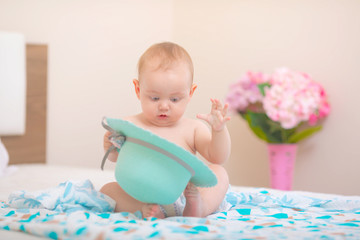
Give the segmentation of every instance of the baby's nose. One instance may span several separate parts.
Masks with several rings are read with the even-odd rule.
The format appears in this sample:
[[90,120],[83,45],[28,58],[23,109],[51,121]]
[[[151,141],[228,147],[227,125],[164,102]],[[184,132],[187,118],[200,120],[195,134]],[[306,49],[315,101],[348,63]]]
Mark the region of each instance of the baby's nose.
[[159,104],[159,109],[162,110],[167,110],[169,107],[168,103],[165,101],[161,101]]

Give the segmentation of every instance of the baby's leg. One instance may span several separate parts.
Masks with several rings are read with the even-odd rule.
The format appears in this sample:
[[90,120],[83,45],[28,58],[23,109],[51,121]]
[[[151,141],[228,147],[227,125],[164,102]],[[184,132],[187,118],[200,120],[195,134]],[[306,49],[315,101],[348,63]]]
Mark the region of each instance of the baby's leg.
[[144,204],[141,211],[142,211],[142,214],[143,218],[152,217],[158,218],[161,219],[165,218],[165,216],[163,212],[161,210],[159,205],[155,204]]
[[99,191],[107,195],[116,201],[115,212],[131,212],[133,213],[137,211],[141,211],[144,218],[149,217],[164,218],[164,216],[160,209],[158,205],[154,204],[147,204],[139,201],[135,199],[129,195],[121,188],[117,182],[112,182],[104,185]]
[[216,186],[208,188],[197,188],[191,183],[187,186],[184,192],[184,195],[186,199],[186,205],[184,209],[183,216],[202,217],[207,216],[216,211],[219,206],[223,200],[229,186],[229,182],[228,175],[225,169],[220,165],[209,165],[210,168],[214,173],[217,177],[218,182]]
[[189,182],[189,183],[186,187],[185,192],[184,190],[184,195],[186,199],[186,204],[183,212],[183,216],[196,217],[201,217],[202,215],[203,210],[202,208],[203,202],[202,198],[198,189],[193,183]]
[[132,212],[141,211],[141,210],[143,206],[145,204],[135,199],[129,195],[121,188],[117,182],[112,182],[104,185],[99,191],[107,195],[116,201],[116,206],[114,211],[117,212],[124,212],[124,211],[128,212]]

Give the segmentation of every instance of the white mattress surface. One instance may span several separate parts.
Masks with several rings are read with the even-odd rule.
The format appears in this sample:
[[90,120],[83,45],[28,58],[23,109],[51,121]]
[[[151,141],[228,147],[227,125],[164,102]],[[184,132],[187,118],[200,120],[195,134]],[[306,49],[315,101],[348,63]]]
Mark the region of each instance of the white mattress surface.
[[16,165],[18,169],[11,175],[0,177],[0,200],[7,202],[9,194],[14,191],[18,190],[35,191],[55,187],[62,182],[69,180],[83,180],[88,179],[93,183],[94,187],[98,190],[105,184],[109,182],[115,181],[113,170],[106,170],[102,171],[100,168],[86,168],[67,166],[60,166],[41,164],[24,164],[20,165]]

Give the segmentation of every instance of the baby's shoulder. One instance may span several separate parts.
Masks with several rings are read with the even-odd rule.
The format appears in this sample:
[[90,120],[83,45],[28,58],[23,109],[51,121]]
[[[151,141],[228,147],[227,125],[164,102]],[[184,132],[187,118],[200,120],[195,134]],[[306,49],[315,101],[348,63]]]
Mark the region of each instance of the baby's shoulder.
[[134,115],[130,116],[122,117],[123,120],[128,121],[136,125],[142,125],[139,123],[141,123],[139,115]]
[[194,131],[196,131],[198,129],[202,129],[207,128],[205,123],[202,121],[197,119],[187,118],[185,119],[184,120],[183,125],[189,128]]

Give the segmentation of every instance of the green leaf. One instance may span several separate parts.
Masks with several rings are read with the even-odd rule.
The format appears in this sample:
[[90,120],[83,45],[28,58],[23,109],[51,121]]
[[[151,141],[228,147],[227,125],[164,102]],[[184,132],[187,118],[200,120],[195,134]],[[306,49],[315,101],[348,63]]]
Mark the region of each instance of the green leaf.
[[272,121],[265,113],[261,113],[253,112],[248,110],[245,112],[240,112],[241,116],[247,121],[250,128],[254,133],[258,137],[263,140],[269,143],[296,143],[304,139],[321,130],[323,128],[320,126],[311,127],[299,132],[296,132],[297,129],[303,125],[303,123],[294,128],[290,129],[284,129],[279,122]]
[[263,132],[261,128],[253,125],[252,122],[251,118],[249,114],[244,114],[244,116],[247,121],[250,128],[256,136],[265,141],[268,142],[268,140],[265,133]]
[[311,127],[300,132],[296,133],[293,134],[289,139],[289,143],[296,143],[304,139],[321,130],[322,128],[322,126],[314,126],[316,127]]
[[251,129],[258,137],[270,143],[281,143],[281,131],[273,131],[269,123],[270,120],[265,113],[257,113],[249,111],[247,111],[246,114],[246,118]]
[[282,130],[283,129],[280,124],[280,123],[272,121],[270,118],[268,118],[267,123],[269,125],[270,129],[269,129],[271,133],[278,132]]
[[287,143],[290,136],[294,134],[296,130],[296,128],[286,129],[283,128],[279,122],[272,121],[270,118],[268,121],[268,123],[270,127],[270,133],[277,135],[281,139],[281,143]]
[[261,83],[263,84],[259,84],[257,85],[259,90],[263,97],[264,95],[265,97],[265,87],[270,87],[272,86],[268,83]]

